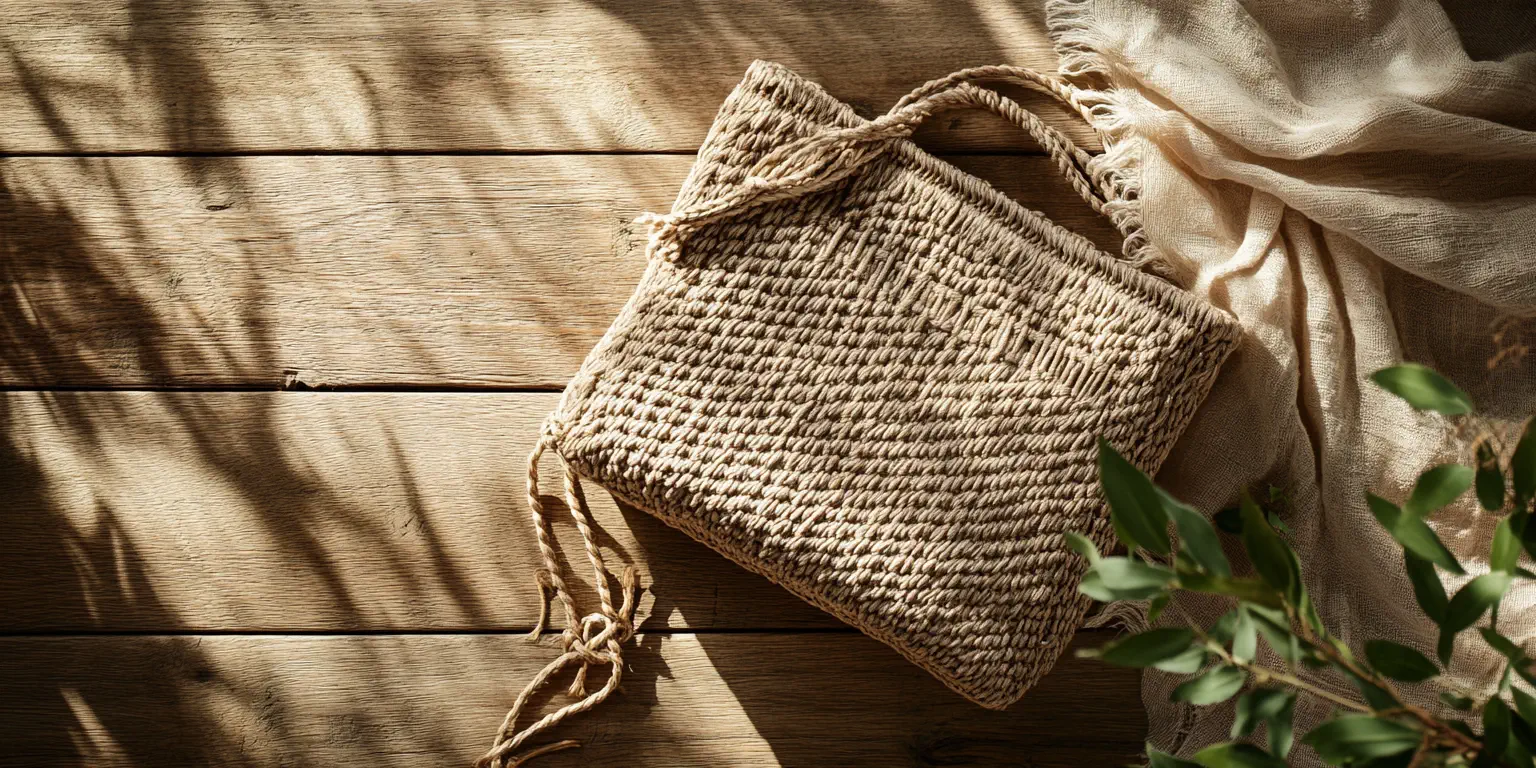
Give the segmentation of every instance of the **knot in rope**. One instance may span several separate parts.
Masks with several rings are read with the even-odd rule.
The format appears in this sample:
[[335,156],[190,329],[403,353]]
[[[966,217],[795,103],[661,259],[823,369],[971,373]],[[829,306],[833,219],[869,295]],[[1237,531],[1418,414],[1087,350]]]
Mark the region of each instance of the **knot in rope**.
[[682,242],[686,233],[679,224],[679,217],[673,214],[663,214],[648,212],[642,214],[633,221],[635,225],[645,227],[647,232],[647,242],[646,253],[648,258],[674,262],[680,255]]
[[[548,628],[550,594],[561,604],[566,622],[561,634],[562,653],[536,674],[523,689],[504,719],[490,750],[475,764],[481,768],[515,768],[538,756],[580,745],[569,739],[536,747],[521,754],[516,753],[531,738],[550,729],[567,718],[597,706],[618,689],[624,671],[623,648],[633,637],[640,584],[636,569],[626,565],[619,579],[621,603],[615,606],[606,569],[579,480],[573,468],[555,451],[561,465],[566,503],[580,533],[600,603],[600,610],[581,616],[565,582],[544,502],[539,492],[539,462],[544,453],[555,446],[560,432],[553,421],[547,421],[527,464],[527,493],[544,567],[535,573],[541,596],[540,616],[530,635],[536,640]],[[532,696],[554,677],[571,665],[576,668],[568,694],[577,699],[518,731],[517,722]],[[591,666],[608,666],[610,675],[601,688],[589,694],[585,687],[588,671]]]

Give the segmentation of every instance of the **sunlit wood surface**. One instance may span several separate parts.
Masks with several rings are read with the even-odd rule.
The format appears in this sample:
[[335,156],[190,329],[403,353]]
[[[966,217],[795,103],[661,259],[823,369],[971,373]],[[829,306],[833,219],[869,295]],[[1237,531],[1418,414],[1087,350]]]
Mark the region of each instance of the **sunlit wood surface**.
[[[567,2],[199,0],[0,1],[0,548],[0,766],[467,766],[485,747],[517,690],[557,650],[523,638],[539,612],[521,462],[558,390],[624,302],[644,265],[634,215],[667,208],[720,101],[754,58],[781,60],[871,115],[917,84],[963,66],[999,62],[1053,66],[1040,12],[1031,2]],[[586,744],[533,766],[1115,766],[1134,758],[1144,735],[1136,674],[1069,658],[1013,710],[991,713],[967,703],[892,652],[635,510],[591,494],[610,560],[636,565],[646,586],[639,643],[619,697],[562,732]],[[922,143],[1108,248],[1117,242],[1018,134],[981,115],[955,115],[922,132]],[[1084,132],[1057,110],[1045,116],[1086,142]],[[578,551],[573,530],[560,529],[566,551]]]

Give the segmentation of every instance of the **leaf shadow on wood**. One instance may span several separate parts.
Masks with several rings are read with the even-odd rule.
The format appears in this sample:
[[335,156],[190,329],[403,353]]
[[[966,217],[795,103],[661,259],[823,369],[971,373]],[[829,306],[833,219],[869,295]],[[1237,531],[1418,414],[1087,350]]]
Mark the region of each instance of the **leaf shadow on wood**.
[[[145,414],[171,414],[159,425],[194,448],[197,472],[219,476],[254,513],[255,534],[275,538],[292,560],[281,565],[313,585],[347,630],[375,629],[357,603],[358,585],[346,581],[318,528],[338,524],[409,585],[425,582],[458,598],[473,622],[478,606],[443,558],[433,530],[421,529],[424,546],[438,554],[433,573],[416,573],[394,544],[388,524],[355,500],[341,497],[308,467],[294,463],[263,402],[235,395],[219,403],[167,390],[106,398],[68,391],[20,392],[0,400],[0,487],[4,487],[7,553],[0,561],[0,615],[13,616],[0,676],[7,684],[5,762],[13,764],[225,765],[312,764],[293,728],[300,723],[280,689],[231,677],[200,649],[199,627],[187,626],[163,594],[134,529],[138,511],[98,497],[112,492],[113,452],[138,442],[148,451],[158,448]],[[78,215],[67,188],[53,188],[18,163],[0,168],[0,363],[14,384],[91,388],[127,368],[160,388],[186,386],[188,370],[241,370],[254,382],[281,382],[265,279],[300,257],[276,222],[263,216],[258,196],[234,161],[182,156],[174,164],[194,188],[215,199],[208,211],[240,204],[248,233],[221,276],[237,278],[229,311],[244,334],[236,341],[213,334],[169,357],[169,335],[204,330],[210,320],[176,297],[183,275],[162,269],[145,216],[107,158],[77,157],[46,161],[69,166],[116,204],[109,210]],[[219,103],[195,42],[177,42],[180,26],[196,18],[196,7],[181,8],[188,16],[167,16],[130,2],[128,33],[121,41],[124,64],[151,86],[174,147],[223,131]],[[20,57],[6,50],[38,114],[59,116],[52,103],[66,86],[31,74]],[[424,731],[400,764],[425,756],[456,764],[463,749]],[[387,732],[375,709],[350,712],[348,732]],[[385,678],[374,680],[367,700],[398,700],[407,694]],[[61,118],[48,121],[64,148],[79,151],[72,127]],[[239,604],[239,596],[220,593],[229,583],[210,578],[205,598]],[[233,710],[260,724],[260,735],[231,728]],[[99,247],[115,237],[134,243],[124,258]],[[413,479],[402,463],[398,485],[413,505]],[[35,434],[46,423],[69,437],[49,443]],[[373,657],[362,666],[384,669],[400,658]],[[131,665],[116,657],[126,651],[136,655]],[[200,513],[196,499],[186,514]]]
[[[77,437],[75,466],[36,454],[10,416],[3,425],[13,443],[0,459],[9,475],[17,549],[29,551],[9,572],[19,586],[0,595],[0,611],[41,599],[65,600],[73,632],[83,625],[150,633],[130,644],[73,644],[74,650],[20,658],[4,667],[40,705],[27,713],[30,738],[13,752],[57,764],[93,762],[102,748],[131,765],[315,764],[313,753],[297,747],[252,756],[254,746],[298,744],[303,715],[279,686],[243,683],[199,648],[200,640],[158,591],[131,525],[135,510],[113,503],[96,503],[88,520],[56,503],[52,495],[90,493],[104,446],[137,439],[151,445],[138,411],[93,412],[83,396],[41,394],[30,418],[46,412]],[[242,218],[233,248],[201,257],[222,262],[213,274],[230,288],[216,318],[176,294],[199,276],[163,268],[163,237],[150,233],[159,212],[135,206],[139,188],[124,184],[107,159],[68,158],[79,178],[107,189],[117,206],[105,221],[78,214],[65,187],[38,194],[47,184],[0,188],[0,237],[8,295],[0,307],[6,340],[0,359],[19,380],[43,385],[86,386],[124,370],[136,372],[135,386],[179,389],[200,371],[235,371],[248,389],[283,386],[283,371],[300,369],[285,350],[277,314],[293,310],[269,289],[272,276],[309,257],[288,227],[263,207],[270,198],[239,159],[177,155],[173,166],[202,197],[206,213]],[[299,573],[349,631],[390,631],[361,606],[368,594],[347,578],[321,527],[335,525],[405,581],[457,595],[469,624],[485,621],[490,610],[465,582],[430,521],[419,531],[432,555],[427,565],[401,555],[377,506],[340,493],[316,467],[294,460],[270,405],[255,401],[223,406],[177,392],[154,392],[147,408],[172,414],[178,438],[195,447],[198,471],[220,477],[234,501],[256,511],[257,533],[279,542],[293,560],[280,566]],[[467,133],[484,149],[500,149],[496,123],[485,113],[541,108],[504,82],[473,103],[434,104],[445,83],[468,76],[487,84],[500,80],[490,49],[467,50],[432,42],[429,26],[416,16],[387,20],[399,57],[382,69],[406,72],[411,93],[392,93],[361,66],[353,69],[375,121],[364,144],[387,148],[417,140],[460,148]],[[222,73],[203,60],[209,40],[202,22],[223,8],[138,0],[127,5],[126,35],[109,30],[124,68],[149,83],[151,123],[163,134],[146,145],[185,152],[240,144],[217,85]],[[882,680],[888,667],[903,671],[850,703],[837,705],[848,670],[790,663],[761,665],[704,636],[710,664],[725,681],[763,686],[762,674],[813,684],[769,705],[745,693],[738,702],[786,762],[857,757],[846,745],[808,745],[772,713],[824,701],[828,715],[861,722],[883,707],[900,708],[946,694],[884,649],[870,645],[871,665],[852,672]],[[647,56],[660,63],[704,39],[703,57],[731,57],[733,74],[708,84],[722,97],[750,59],[762,54],[796,63],[825,61],[818,27],[836,21],[818,4],[801,3],[769,13],[790,23],[769,47],[703,4],[658,17],[610,3],[609,12],[654,44]],[[545,117],[552,149],[576,138],[602,145],[630,145],[677,118],[646,106],[654,90],[675,95],[698,85],[682,70],[674,81],[630,82],[629,111],[580,116],[558,108]],[[384,673],[402,658],[370,643],[353,662],[359,688],[334,715],[338,739],[387,732],[401,723],[361,702],[410,699],[397,679]],[[27,68],[25,57],[11,50],[12,66],[59,147],[74,154],[89,146],[53,99],[93,93]],[[849,46],[806,73],[835,80],[843,67],[882,68],[903,55],[896,41],[871,38],[858,28],[837,27]],[[864,739],[904,738],[925,765],[967,759],[976,742],[955,745],[944,730],[864,735]],[[457,763],[465,748],[418,729],[396,763]],[[426,520],[417,474],[397,445],[391,469],[408,518]],[[206,705],[208,686],[228,686],[218,697],[259,715],[260,745]],[[658,681],[672,674],[656,656],[625,684],[627,699],[654,706]],[[697,611],[701,625],[717,621],[718,607],[657,584],[658,613]],[[124,646],[164,662],[140,665],[127,678],[108,675]],[[280,4],[251,3],[249,33],[260,39],[262,23],[294,11]],[[1000,59],[1000,48],[957,45],[952,66]],[[345,111],[332,113],[317,98],[308,103],[337,137],[352,129]],[[958,29],[980,24],[978,18],[939,2],[917,11],[951,15]],[[434,353],[424,339],[387,339],[428,362]],[[203,341],[171,358],[167,338],[189,332]],[[539,295],[537,315],[561,323],[562,302]],[[103,255],[100,244],[117,237],[138,244],[120,256]],[[307,118],[274,110],[264,130],[284,136],[282,120]],[[389,192],[411,192],[409,174],[396,173]],[[166,724],[182,737],[173,746],[145,735],[166,733]],[[273,668],[244,670],[245,680],[277,676]],[[634,164],[628,183],[642,185],[647,168]],[[510,235],[487,245],[513,250],[520,244]],[[216,323],[241,330],[234,337],[208,331]],[[641,650],[655,652],[666,637],[657,633]],[[204,587],[215,600],[222,585],[212,579]],[[406,120],[402,103],[427,119]],[[894,95],[916,83],[886,83]],[[935,61],[935,76],[952,65]]]
[[[218,564],[168,558],[175,540],[138,538],[155,516],[135,507],[156,503],[114,486],[128,450],[159,451],[167,441],[193,446],[193,454],[167,458],[161,484],[186,480],[185,471],[217,476],[252,515],[243,533],[275,538],[288,556],[283,577],[308,584],[348,630],[373,628],[357,601],[359,586],[345,579],[321,528],[343,526],[359,546],[371,546],[382,570],[393,570],[406,586],[455,594],[472,617],[475,600],[448,571],[417,572],[396,543],[386,520],[329,488],[323,477],[286,459],[291,453],[261,402],[237,395],[222,403],[172,391],[103,396],[93,392],[23,391],[0,397],[0,485],[7,536],[6,556],[0,559],[0,611],[14,636],[0,670],[7,692],[4,760],[20,764],[255,765],[270,757],[251,754],[250,733],[230,728],[235,723],[260,722],[264,747],[291,745],[287,764],[306,764],[301,738],[287,734],[297,723],[280,690],[255,682],[236,680],[200,651],[199,627],[188,626],[162,594],[162,581],[196,584],[196,574],[173,570],[181,566],[210,570],[201,595],[177,594],[178,605],[199,599],[239,607],[242,599]],[[85,243],[68,209],[12,192],[0,177],[0,326],[7,341],[0,349],[0,364],[12,368],[43,364],[88,382],[100,360],[124,356],[145,371],[167,370],[158,344],[161,326],[145,298],[123,288]],[[70,325],[105,315],[135,334],[98,336]],[[193,498],[186,509],[189,535],[214,535],[198,505],[222,501]],[[460,746],[435,741],[429,730],[413,746],[417,753],[458,757]],[[386,731],[378,712],[361,708],[350,715],[351,729]],[[36,290],[46,274],[71,269],[69,294]],[[402,697],[385,678],[376,682],[368,700]],[[156,663],[119,663],[124,651],[161,659]],[[398,482],[410,505],[412,477],[402,467]],[[416,541],[430,551],[441,545],[427,528]],[[154,481],[122,479],[123,485],[154,489]],[[399,658],[374,658],[365,665],[383,669]],[[142,551],[151,542],[159,553],[152,562]],[[174,498],[179,488],[168,484],[159,490]],[[231,721],[231,710],[250,713]]]
[[[207,673],[194,639],[179,637],[143,638],[138,650],[163,656],[169,664],[145,674],[125,676],[108,673],[116,664],[113,653],[94,654],[76,645],[0,641],[6,650],[0,668],[0,683],[9,701],[0,752],[10,764],[57,764],[73,754],[81,763],[175,764],[196,765],[219,761],[232,766],[246,765],[211,713],[185,703],[178,690],[187,680]],[[6,540],[4,557],[0,557],[0,615],[10,615],[30,599],[51,600],[53,611],[73,625],[112,624],[116,617],[130,615],[141,621],[147,616],[174,627],[177,618],[159,602],[137,555],[137,547],[110,506],[97,504],[91,524],[83,527],[64,516],[50,496],[68,490],[54,488],[39,466],[38,459],[11,437],[11,403],[0,399],[0,469],[6,502],[0,509]],[[156,737],[166,729],[200,735],[168,745]],[[162,725],[148,730],[141,727],[146,714]]]

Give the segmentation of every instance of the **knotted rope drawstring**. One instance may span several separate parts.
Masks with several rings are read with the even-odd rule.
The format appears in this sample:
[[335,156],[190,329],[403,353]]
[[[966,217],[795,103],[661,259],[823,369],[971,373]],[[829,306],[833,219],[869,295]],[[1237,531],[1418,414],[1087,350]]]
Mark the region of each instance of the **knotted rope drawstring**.
[[857,126],[825,131],[776,148],[756,163],[745,180],[717,198],[700,201],[668,214],[645,213],[635,222],[648,228],[648,256],[669,261],[676,260],[687,237],[705,225],[732,218],[756,207],[809,194],[840,181],[892,147],[897,140],[908,138],[924,120],[939,112],[960,107],[981,108],[994,113],[1027,131],[1052,159],[1061,174],[1094,211],[1109,218],[1125,238],[1125,257],[1135,266],[1171,278],[1163,265],[1153,263],[1135,206],[1125,205],[1122,183],[1112,171],[1095,169],[1092,156],[1032,113],[997,92],[972,84],[979,81],[1007,82],[1055,97],[1092,125],[1093,109],[1078,99],[1076,88],[1058,79],[1024,67],[990,66],[963,70],[924,85],[905,96],[886,114]]
[[[548,599],[550,591],[563,607],[566,625],[561,635],[563,653],[539,671],[522,690],[501,725],[489,751],[475,764],[480,768],[516,768],[541,755],[578,746],[575,740],[565,740],[533,748],[522,754],[515,754],[528,740],[572,716],[598,706],[618,688],[623,674],[622,647],[633,637],[640,581],[634,567],[625,566],[620,579],[621,603],[616,608],[607,580],[608,572],[599,549],[579,478],[569,464],[555,451],[562,467],[565,500],[583,540],[584,549],[592,570],[600,604],[600,611],[581,617],[563,577],[551,527],[539,489],[539,460],[556,443],[554,426],[546,422],[539,441],[527,460],[527,494],[544,568],[537,573],[541,594],[541,615],[531,635],[536,641],[548,627]],[[568,694],[580,699],[549,714],[518,732],[516,723],[532,695],[570,665],[578,665]],[[599,690],[590,693],[586,691],[587,670],[594,665],[610,666],[609,678]]]

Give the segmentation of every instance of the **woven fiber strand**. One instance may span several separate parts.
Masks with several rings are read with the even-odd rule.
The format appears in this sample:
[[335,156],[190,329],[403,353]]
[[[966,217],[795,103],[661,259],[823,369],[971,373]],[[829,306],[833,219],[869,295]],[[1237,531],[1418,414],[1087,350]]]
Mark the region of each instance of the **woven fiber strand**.
[[[654,257],[632,299],[576,375],[546,426],[545,443],[568,468],[889,645],[963,695],[989,708],[1015,702],[1053,663],[1081,622],[1087,603],[1075,590],[1085,564],[1062,545],[1063,532],[1082,531],[1107,549],[1113,537],[1097,484],[1095,438],[1103,436],[1145,470],[1158,466],[1198,405],[1238,333],[1231,319],[1158,278],[1137,270],[904,140],[896,140],[836,182],[695,228],[669,258]],[[846,106],[781,66],[758,61],[723,105],[673,212],[734,193],[769,152],[810,136],[868,124]]]

